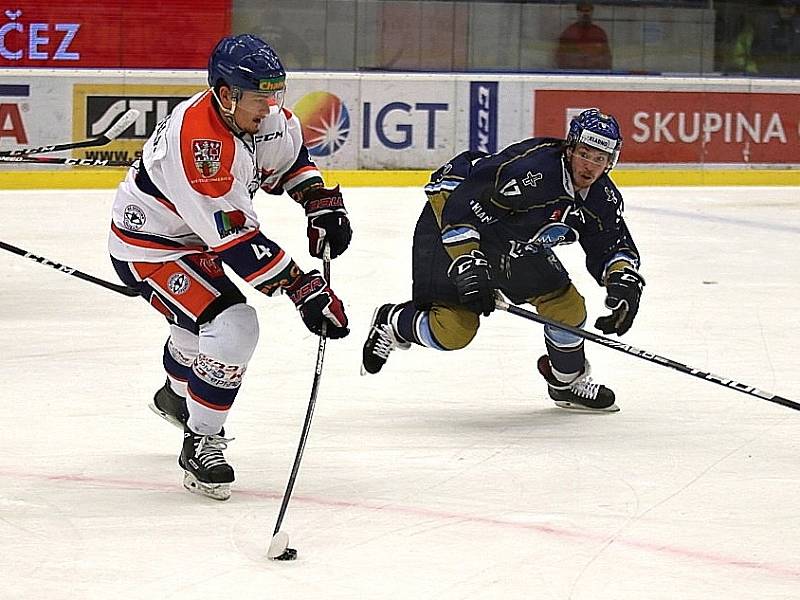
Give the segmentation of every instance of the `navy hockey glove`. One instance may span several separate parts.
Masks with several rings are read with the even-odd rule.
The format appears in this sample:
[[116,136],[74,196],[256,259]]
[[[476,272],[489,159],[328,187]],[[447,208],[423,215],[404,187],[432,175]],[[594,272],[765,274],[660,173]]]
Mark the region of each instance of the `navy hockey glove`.
[[641,275],[631,267],[627,266],[621,269],[612,271],[606,275],[606,284],[607,294],[605,305],[612,313],[596,320],[595,327],[605,334],[615,333],[620,336],[629,330],[638,311],[640,299],[645,282]]
[[448,275],[457,288],[460,302],[475,313],[487,316],[495,309],[495,299],[494,290],[491,281],[488,263],[483,253],[479,250],[473,250],[469,253],[462,255],[453,260],[448,270]]
[[335,258],[343,253],[349,245],[352,237],[352,230],[344,205],[342,196],[338,185],[332,189],[321,187],[310,188],[304,192],[302,202],[308,221],[307,235],[309,242],[309,253],[317,258],[323,258],[323,250],[326,243],[330,246],[330,257]]
[[349,334],[348,321],[342,302],[330,288],[325,280],[318,271],[314,270],[298,277],[292,284],[285,288],[287,294],[299,311],[306,327],[313,333],[317,335],[323,335],[322,326],[326,324],[326,337],[334,339],[343,338]]

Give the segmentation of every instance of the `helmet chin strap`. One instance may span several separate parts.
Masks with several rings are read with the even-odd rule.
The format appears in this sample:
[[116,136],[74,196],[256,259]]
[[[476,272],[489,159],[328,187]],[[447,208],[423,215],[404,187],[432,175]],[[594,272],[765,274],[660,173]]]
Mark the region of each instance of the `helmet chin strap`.
[[212,95],[213,95],[217,102],[218,108],[224,121],[232,129],[235,134],[239,135],[245,132],[236,123],[234,115],[241,92],[238,88],[231,88],[231,108],[229,109],[225,108],[215,89],[211,88]]

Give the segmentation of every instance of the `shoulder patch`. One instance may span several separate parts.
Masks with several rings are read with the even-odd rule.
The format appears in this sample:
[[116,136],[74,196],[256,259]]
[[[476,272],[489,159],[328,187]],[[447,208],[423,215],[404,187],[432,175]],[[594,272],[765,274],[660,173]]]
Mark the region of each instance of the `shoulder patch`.
[[190,186],[199,193],[212,197],[224,196],[233,186],[233,177],[231,173],[235,151],[235,141],[232,134],[224,124],[211,103],[211,95],[208,94],[186,110],[181,127],[181,156],[184,173]]

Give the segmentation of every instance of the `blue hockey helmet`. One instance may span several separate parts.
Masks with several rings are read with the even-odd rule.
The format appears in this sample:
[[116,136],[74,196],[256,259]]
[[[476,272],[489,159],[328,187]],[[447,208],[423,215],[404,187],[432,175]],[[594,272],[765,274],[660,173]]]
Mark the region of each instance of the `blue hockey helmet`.
[[256,36],[249,34],[242,34],[234,36],[228,36],[220,40],[212,52],[208,64],[208,84],[213,88],[220,83],[224,83],[233,89],[236,97],[242,91],[273,92],[285,89],[286,72],[277,54],[271,46]]
[[611,158],[607,170],[611,170],[617,164],[622,144],[622,137],[618,122],[613,116],[605,114],[595,107],[583,111],[571,119],[567,140],[567,146],[574,148],[579,142],[611,154]]

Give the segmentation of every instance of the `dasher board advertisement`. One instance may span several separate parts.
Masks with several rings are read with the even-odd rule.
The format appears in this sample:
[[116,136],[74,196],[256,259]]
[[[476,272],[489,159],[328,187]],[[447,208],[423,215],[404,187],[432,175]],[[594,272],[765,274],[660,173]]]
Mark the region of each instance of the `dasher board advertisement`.
[[84,0],[20,0],[6,5],[4,12],[0,14],[0,68],[17,67],[60,68],[167,68],[171,69],[204,68],[211,50],[220,38],[230,33],[231,0],[204,0],[201,6],[190,0],[172,0],[168,2],[153,2],[149,0],[107,0],[91,2]]

